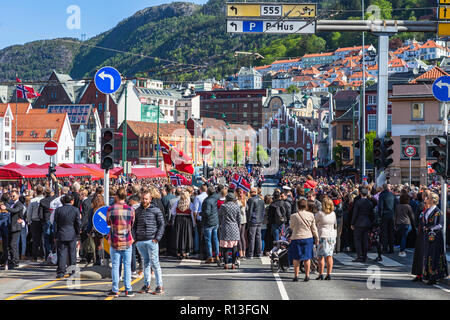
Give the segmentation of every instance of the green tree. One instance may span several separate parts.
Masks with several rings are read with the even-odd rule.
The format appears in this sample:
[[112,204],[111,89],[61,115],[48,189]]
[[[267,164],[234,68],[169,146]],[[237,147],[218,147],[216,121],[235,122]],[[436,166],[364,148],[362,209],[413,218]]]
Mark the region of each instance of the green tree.
[[291,94],[292,93],[296,93],[300,92],[300,90],[297,86],[293,85],[290,85],[287,89],[287,93]]
[[241,144],[234,143],[233,156],[233,161],[234,161],[236,165],[244,163],[243,162],[243,153],[242,149],[243,149]]
[[262,163],[268,163],[269,159],[267,152],[262,145],[258,145],[257,148],[257,160]]
[[376,133],[375,131],[371,131],[365,135],[366,140],[365,145],[366,159],[366,163],[374,164],[373,163],[373,141],[376,137]]
[[342,161],[343,149],[341,144],[340,143],[336,143],[338,144],[334,147],[333,148],[333,158],[336,163],[338,169],[340,170],[342,167],[343,162]]

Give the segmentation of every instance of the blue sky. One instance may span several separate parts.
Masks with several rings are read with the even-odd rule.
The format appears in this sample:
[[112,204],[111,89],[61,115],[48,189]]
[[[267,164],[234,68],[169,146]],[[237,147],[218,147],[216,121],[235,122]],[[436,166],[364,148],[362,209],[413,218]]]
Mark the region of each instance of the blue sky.
[[[86,34],[87,39],[115,27],[122,20],[132,15],[136,12],[144,8],[172,2],[171,0],[43,0],[39,1],[35,0],[21,0],[19,1],[2,1],[0,13],[0,49],[17,44],[22,44],[37,40],[51,39],[61,37],[69,37],[80,38],[82,34]],[[67,26],[67,20],[74,22],[67,10],[72,5],[78,6],[80,10],[80,29],[69,29]],[[189,0],[185,2],[193,2],[199,4],[204,4],[208,0]]]

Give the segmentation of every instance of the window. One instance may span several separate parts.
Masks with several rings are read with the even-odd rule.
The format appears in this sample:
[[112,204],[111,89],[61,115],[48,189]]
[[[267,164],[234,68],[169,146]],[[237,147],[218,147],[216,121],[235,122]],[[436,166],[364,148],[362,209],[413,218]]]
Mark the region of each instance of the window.
[[404,153],[405,148],[408,146],[412,146],[416,149],[416,153],[414,157],[412,157],[413,161],[415,159],[420,159],[420,136],[412,136],[410,137],[401,137],[401,159],[404,160],[409,160],[409,156],[408,158]]
[[343,140],[350,140],[351,138],[351,126],[349,125],[343,125]]
[[387,130],[388,132],[392,132],[392,115],[389,115],[388,113],[387,118]]
[[243,108],[247,108],[247,103],[244,103],[243,106]]
[[377,128],[377,115],[375,114],[369,114],[368,117],[368,130],[369,132],[374,131],[376,132]]
[[247,112],[244,112],[243,115],[244,118],[248,117],[247,116]]
[[5,151],[5,160],[9,160],[9,151]]
[[10,134],[9,132],[5,132],[5,146],[9,146],[10,144]]
[[31,156],[29,155],[25,155],[25,161],[30,161]]
[[424,103],[413,103],[412,106],[411,116],[411,120],[424,120]]
[[375,95],[372,95],[368,96],[368,104],[371,105],[376,105],[377,103],[377,96]]
[[6,116],[5,119],[5,127],[9,127],[10,125],[10,118]]
[[[445,107],[444,109],[445,104],[441,102],[439,105],[439,120],[442,120],[444,115],[444,111]],[[448,119],[450,119],[450,104],[448,107]]]
[[172,109],[170,112],[170,116],[173,116],[174,115],[174,111]]
[[293,142],[294,141],[295,133],[293,128],[292,127],[289,131],[289,142]]
[[342,147],[342,159],[345,160],[349,160],[350,158],[350,147]]
[[102,103],[99,103],[98,109],[100,110],[98,111],[102,111]]

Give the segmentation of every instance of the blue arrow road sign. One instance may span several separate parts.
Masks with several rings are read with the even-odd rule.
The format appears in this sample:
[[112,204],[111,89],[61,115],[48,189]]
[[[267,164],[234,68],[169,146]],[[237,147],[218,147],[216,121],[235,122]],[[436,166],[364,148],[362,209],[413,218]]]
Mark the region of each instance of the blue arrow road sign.
[[450,76],[442,76],[435,80],[435,81],[432,88],[433,94],[436,99],[443,102],[447,102],[450,101]]
[[98,70],[94,78],[95,85],[99,91],[105,94],[111,94],[117,91],[121,84],[121,76],[119,72],[115,69],[111,67],[104,67]]
[[93,225],[96,231],[104,235],[105,235],[109,234],[110,230],[110,226],[107,225],[106,218],[107,214],[108,206],[104,206],[100,208],[94,213],[92,220]]

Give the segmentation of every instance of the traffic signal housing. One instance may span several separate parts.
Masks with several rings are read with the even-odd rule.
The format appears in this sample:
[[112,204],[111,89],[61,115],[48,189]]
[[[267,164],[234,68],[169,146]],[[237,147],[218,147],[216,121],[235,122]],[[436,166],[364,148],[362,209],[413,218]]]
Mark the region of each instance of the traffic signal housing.
[[433,138],[433,145],[434,143],[432,154],[437,160],[432,164],[432,168],[435,170],[436,174],[446,178],[448,175],[449,166],[448,161],[448,147],[449,149],[448,136],[446,135],[440,135],[442,136],[437,136]]
[[210,167],[206,165],[206,166],[203,167],[203,177],[204,175],[205,179],[208,179],[212,177],[214,173],[214,168],[212,167]]
[[392,148],[392,147],[394,143],[392,139],[390,138],[385,138],[383,141],[383,166],[385,169],[390,165],[393,163],[393,159],[391,157],[394,152]]
[[381,169],[383,165],[383,143],[381,138],[375,138],[373,141],[373,157],[374,167],[378,168],[376,169]]
[[51,178],[51,174],[55,174],[56,172],[56,167],[55,163],[51,163],[49,166],[48,173],[46,176],[50,179]]
[[107,170],[109,170],[114,168],[114,133],[113,129],[109,128],[106,128],[101,130],[101,168]]

